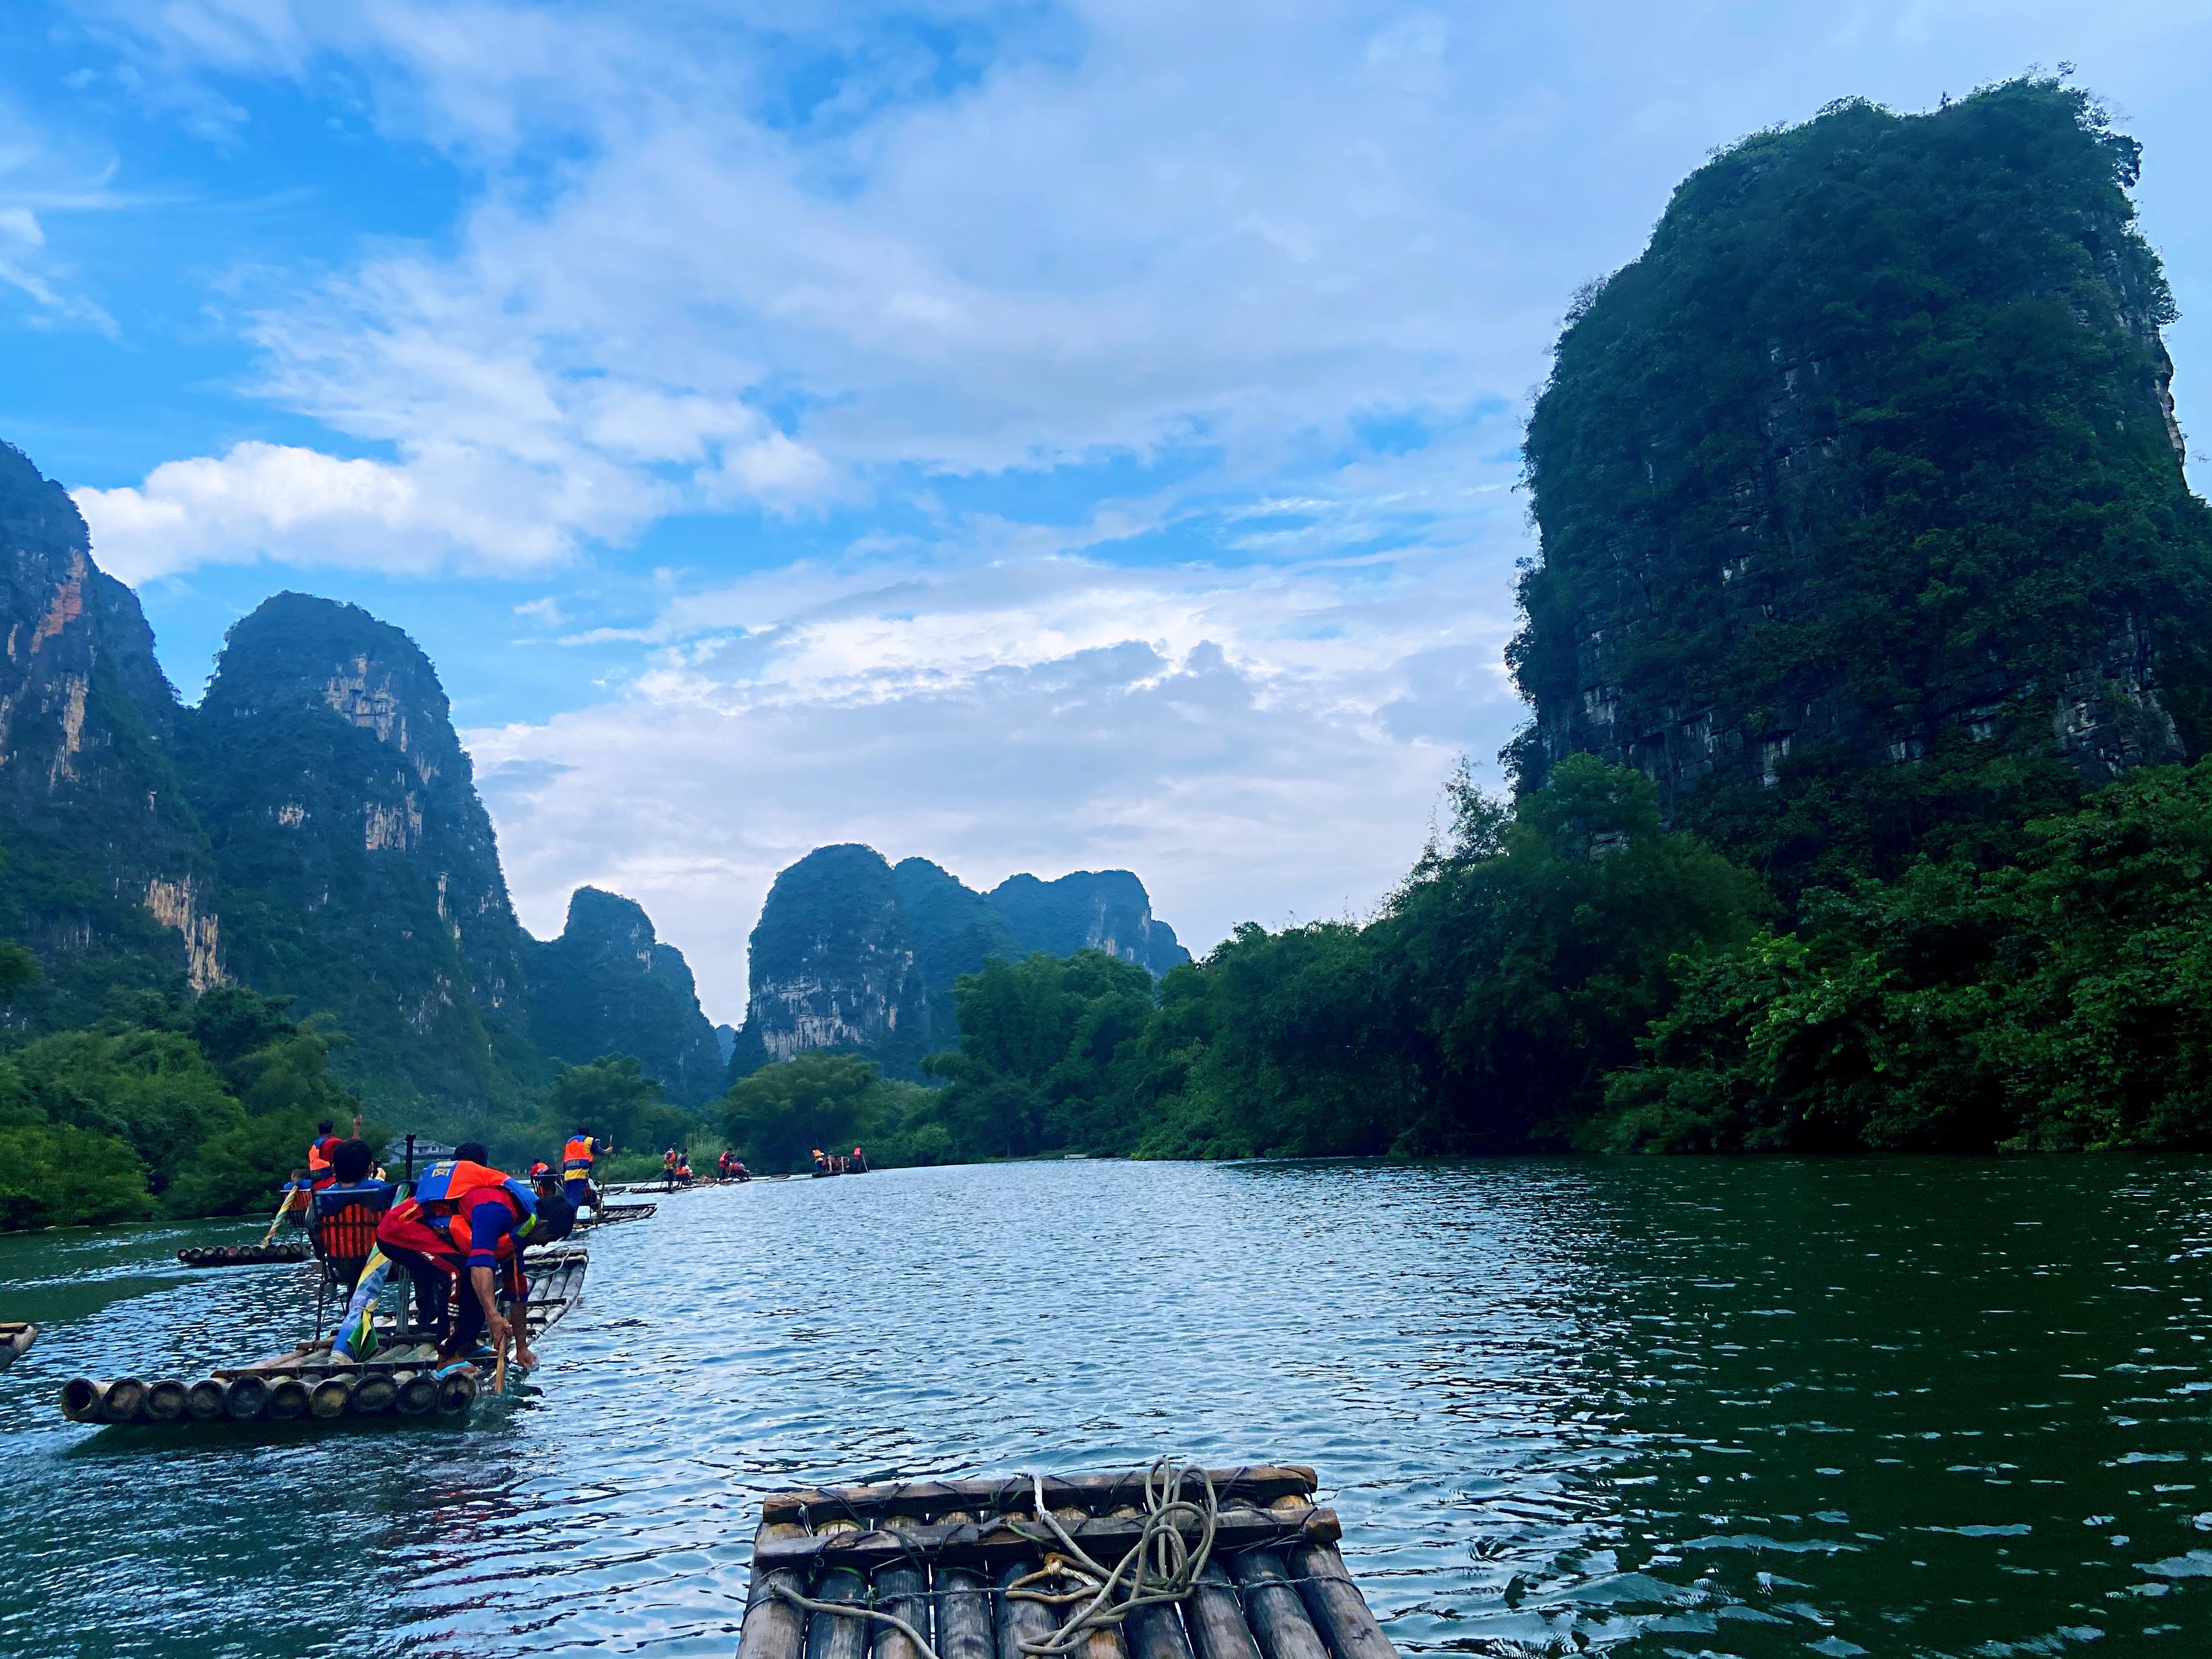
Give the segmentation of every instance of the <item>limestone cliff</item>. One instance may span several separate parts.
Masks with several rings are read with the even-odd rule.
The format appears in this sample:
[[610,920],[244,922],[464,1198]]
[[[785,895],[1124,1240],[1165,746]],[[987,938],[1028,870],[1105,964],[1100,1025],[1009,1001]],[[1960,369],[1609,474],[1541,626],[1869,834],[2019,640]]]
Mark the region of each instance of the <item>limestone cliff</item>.
[[1641,258],[1577,299],[1528,431],[1527,470],[1543,553],[1521,586],[1528,623],[1508,653],[1535,720],[1509,753],[1525,788],[1576,750],[1635,767],[1660,781],[1668,811],[1768,869],[1783,888],[1895,866],[1917,852],[1974,852],[2024,817],[2135,765],[2202,753],[2212,722],[2212,520],[2184,482],[2160,328],[2174,313],[2156,258],[2133,227],[2137,150],[2086,99],[2053,82],[2023,82],[1917,117],[1846,102],[1799,129],[1758,135],[1713,161],[1680,186]]
[[777,876],[750,939],[748,1012],[730,1065],[735,1076],[810,1050],[864,1052],[896,1073],[908,1073],[929,1048],[929,1006],[893,872],[879,854],[863,845],[848,844],[817,848]]
[[641,906],[625,897],[586,885],[573,893],[563,933],[553,941],[533,945],[529,957],[531,1027],[540,1049],[552,1059],[580,1064],[612,1053],[635,1055],[645,1074],[660,1081],[669,1098],[685,1106],[702,1103],[720,1091],[726,1057],[698,1003],[692,974],[679,950],[658,941],[653,923]]
[[258,989],[298,996],[302,1011],[329,1011],[355,1044],[341,1060],[376,1100],[482,1104],[508,1097],[543,1068],[528,1042],[525,937],[513,913],[494,838],[434,668],[407,635],[356,607],[293,592],[269,599],[231,629],[204,702],[188,718],[188,774],[194,802],[213,845],[225,888],[231,970]]
[[1028,874],[1012,878],[986,896],[929,860],[911,857],[892,869],[873,848],[848,845],[817,848],[778,876],[751,939],[750,1012],[729,1061],[732,1077],[816,1048],[856,1052],[878,1060],[896,1075],[914,1075],[922,1055],[953,1046],[959,1034],[951,994],[953,981],[993,957],[1013,960],[1039,951],[1060,957],[1096,948],[1159,974],[1189,958],[1168,927],[1152,917],[1143,884],[1127,872],[1083,872],[1046,884]]
[[1130,871],[1078,872],[1048,883],[1026,873],[1011,877],[988,895],[990,904],[1006,918],[1024,953],[1040,951],[1059,957],[1090,948],[1148,969],[1157,978],[1191,958],[1170,927],[1152,916],[1148,895],[1141,881]]
[[52,1028],[97,1018],[112,986],[151,988],[182,980],[198,988],[222,981],[225,945],[206,842],[179,778],[176,696],[155,661],[152,636],[133,593],[93,564],[86,526],[64,489],[42,477],[21,452],[0,444],[0,935],[17,938],[39,957],[46,975],[9,1014],[14,1022]]

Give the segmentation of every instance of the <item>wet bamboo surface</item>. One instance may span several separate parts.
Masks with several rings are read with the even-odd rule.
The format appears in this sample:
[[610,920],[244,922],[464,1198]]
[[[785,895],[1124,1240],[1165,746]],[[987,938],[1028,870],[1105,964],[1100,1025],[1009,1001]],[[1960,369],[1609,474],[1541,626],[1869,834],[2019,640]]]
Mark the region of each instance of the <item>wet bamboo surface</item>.
[[[63,1385],[59,1401],[64,1415],[77,1422],[158,1424],[182,1426],[216,1422],[328,1422],[348,1417],[460,1417],[472,1409],[483,1380],[469,1366],[440,1377],[436,1343],[380,1316],[378,1350],[365,1361],[332,1361],[328,1338],[298,1344],[292,1350],[237,1366],[216,1368],[198,1381],[131,1377],[100,1380],[76,1376]],[[526,1255],[527,1330],[533,1344],[561,1320],[581,1296],[589,1258],[584,1246],[564,1244]]]
[[0,1370],[4,1370],[30,1347],[39,1334],[39,1328],[34,1323],[0,1322]]
[[[738,1659],[920,1659],[910,1640],[888,1623],[799,1609],[781,1597],[778,1586],[820,1601],[858,1602],[899,1614],[934,1645],[939,1659],[1024,1659],[1024,1646],[1053,1636],[1075,1608],[1008,1596],[1005,1590],[1065,1551],[1036,1514],[1032,1482],[1023,1475],[999,1480],[925,1480],[785,1492],[764,1499]],[[1333,1510],[1315,1504],[1316,1472],[1302,1466],[1269,1465],[1209,1471],[1220,1504],[1212,1553],[1190,1596],[1133,1611],[1121,1626],[1091,1630],[1070,1659],[1396,1659],[1337,1548],[1341,1528]],[[1043,1499],[1054,1517],[1092,1559],[1111,1567],[1142,1534],[1145,1472],[1047,1478]]]
[[307,1261],[311,1252],[307,1243],[284,1243],[191,1247],[177,1251],[177,1259],[184,1265],[198,1267],[217,1267],[297,1263]]
[[602,1206],[591,1211],[588,1218],[579,1219],[575,1226],[580,1231],[599,1225],[648,1218],[655,1213],[658,1206],[651,1203]]

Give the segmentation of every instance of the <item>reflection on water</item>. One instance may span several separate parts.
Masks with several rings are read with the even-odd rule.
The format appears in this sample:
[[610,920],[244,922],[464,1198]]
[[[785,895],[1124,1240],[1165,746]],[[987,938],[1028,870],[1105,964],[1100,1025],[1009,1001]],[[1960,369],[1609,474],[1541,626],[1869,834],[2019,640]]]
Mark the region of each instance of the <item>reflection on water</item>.
[[179,1373],[304,1335],[306,1269],[176,1270],[181,1243],[236,1241],[240,1224],[0,1239],[0,1314],[49,1328],[0,1385],[0,1651],[27,1656],[392,1654],[730,1653],[759,1494],[794,1482],[1130,1466],[1163,1451],[1315,1463],[1346,1524],[1346,1552],[1401,1649],[1663,1655],[2052,1654],[2110,1635],[2109,1652],[2200,1652],[2212,1631],[2212,1328],[2202,1293],[2212,1249],[2212,1172],[2195,1163],[2076,1159],[2026,1162],[1539,1161],[1433,1168],[1054,1164],[915,1171],[698,1191],[596,1237],[586,1301],[547,1342],[532,1388],[462,1429],[372,1424],[333,1435],[276,1427],[180,1434],[68,1426],[51,1402],[69,1374]]

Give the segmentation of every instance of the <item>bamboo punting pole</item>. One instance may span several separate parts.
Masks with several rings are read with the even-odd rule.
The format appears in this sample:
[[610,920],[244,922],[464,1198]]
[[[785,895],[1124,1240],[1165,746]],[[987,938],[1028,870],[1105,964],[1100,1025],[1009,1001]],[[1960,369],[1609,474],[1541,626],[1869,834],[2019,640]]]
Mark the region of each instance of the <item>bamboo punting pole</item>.
[[999,1659],[1023,1659],[1022,1642],[1041,1642],[1051,1637],[1058,1628],[1059,1620],[1053,1608],[1035,1601],[1010,1597],[1005,1592],[1018,1580],[1036,1571],[1042,1562],[1036,1559],[1012,1563],[1001,1569],[995,1581],[1000,1593],[996,1614],[996,1637]]
[[144,1407],[147,1416],[152,1420],[159,1422],[174,1422],[185,1417],[188,1407],[189,1395],[187,1387],[182,1381],[172,1378],[157,1381],[148,1389]]
[[1243,1591],[1246,1615],[1267,1659],[1331,1659],[1329,1651],[1309,1616],[1296,1586],[1290,1583],[1280,1553],[1269,1550],[1253,1550],[1233,1559],[1232,1575]]
[[1309,1542],[1292,1547],[1286,1560],[1309,1613],[1336,1659],[1398,1659],[1395,1651],[1352,1579],[1336,1545]]
[[[877,1571],[872,1582],[876,1602],[881,1610],[902,1619],[927,1638],[931,1631],[928,1575],[922,1566],[911,1562],[900,1562]],[[871,1659],[922,1659],[919,1651],[903,1633],[888,1624],[873,1623]],[[907,1516],[885,1516],[882,1525],[894,1530],[909,1522]]]
[[[939,1566],[934,1574],[934,1596],[939,1659],[995,1659],[995,1638],[990,1601],[981,1573],[957,1567]],[[972,1513],[955,1510],[940,1517],[945,1522],[957,1524],[973,1522]]]
[[[789,1568],[763,1571],[757,1565],[750,1577],[747,1605],[736,1659],[799,1659],[803,1650],[805,1620],[800,1610],[782,1600],[777,1593],[779,1587],[803,1594],[801,1575]],[[760,1545],[775,1538],[805,1535],[805,1528],[795,1522],[764,1522],[756,1530],[756,1562]]]
[[1184,1608],[1191,1640],[1198,1659],[1261,1659],[1231,1577],[1218,1559],[1208,1559]]

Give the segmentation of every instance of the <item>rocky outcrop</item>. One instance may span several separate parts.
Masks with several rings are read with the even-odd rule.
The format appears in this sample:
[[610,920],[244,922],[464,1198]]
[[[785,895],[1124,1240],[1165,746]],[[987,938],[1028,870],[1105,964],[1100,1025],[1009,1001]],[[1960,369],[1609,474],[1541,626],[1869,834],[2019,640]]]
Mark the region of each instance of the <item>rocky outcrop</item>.
[[224,980],[224,939],[206,842],[180,780],[176,696],[155,662],[151,633],[133,593],[94,565],[86,526],[67,495],[15,449],[0,444],[0,935],[15,937],[39,957],[45,975],[7,1014],[15,1023],[45,1027],[84,1022],[100,1015],[110,989],[185,981],[200,989]]
[[1168,925],[1153,917],[1145,885],[1127,871],[1076,872],[1048,883],[1028,874],[1013,875],[988,894],[988,902],[1006,919],[1024,952],[1042,951],[1058,957],[1091,948],[1148,969],[1156,978],[1191,958]]
[[543,1066],[529,1042],[525,945],[506,888],[492,830],[434,667],[408,636],[356,607],[295,593],[280,593],[232,628],[204,703],[190,715],[185,750],[194,805],[210,839],[226,894],[231,970],[259,990],[295,995],[303,1012],[328,1011],[353,1041],[341,1061],[362,1081],[371,1098],[483,1103],[511,1097]]
[[2002,86],[1921,117],[1845,103],[1801,128],[1750,138],[1684,182],[1641,258],[1578,300],[1528,428],[1527,463],[1543,555],[1521,586],[1528,623],[1508,653],[1535,720],[1508,754],[1526,788],[1576,750],[1636,768],[1660,782],[1668,811],[1784,876],[1829,855],[1843,868],[1892,868],[2000,799],[2048,804],[2136,765],[2201,753],[2212,730],[2212,520],[2184,480],[2160,327],[2173,313],[2156,258],[2132,226],[2136,148],[2071,89],[2042,81]]
[[892,869],[875,849],[854,843],[817,848],[777,876],[750,940],[748,1015],[731,1061],[735,1076],[810,1050],[864,1052],[895,1072],[908,1073],[929,1048],[929,1006]]
[[896,1075],[915,1075],[922,1055],[953,1046],[959,1036],[952,984],[993,957],[1016,959],[1040,951],[1059,957],[1092,948],[1160,973],[1190,958],[1165,925],[1152,917],[1143,884],[1127,872],[1083,872],[1048,884],[1027,874],[1012,878],[986,896],[929,860],[911,857],[892,869],[872,848],[847,845],[818,848],[778,876],[752,937],[749,1015],[734,1043],[729,1067],[733,1078],[800,1053],[824,1048],[863,1054]]
[[540,1049],[551,1059],[580,1064],[614,1053],[634,1055],[646,1075],[659,1080],[669,1098],[685,1106],[702,1103],[720,1091],[727,1057],[699,1005],[691,973],[679,950],[657,940],[653,925],[641,907],[626,897],[586,885],[573,893],[563,933],[553,941],[534,945],[529,957],[531,1027]]

